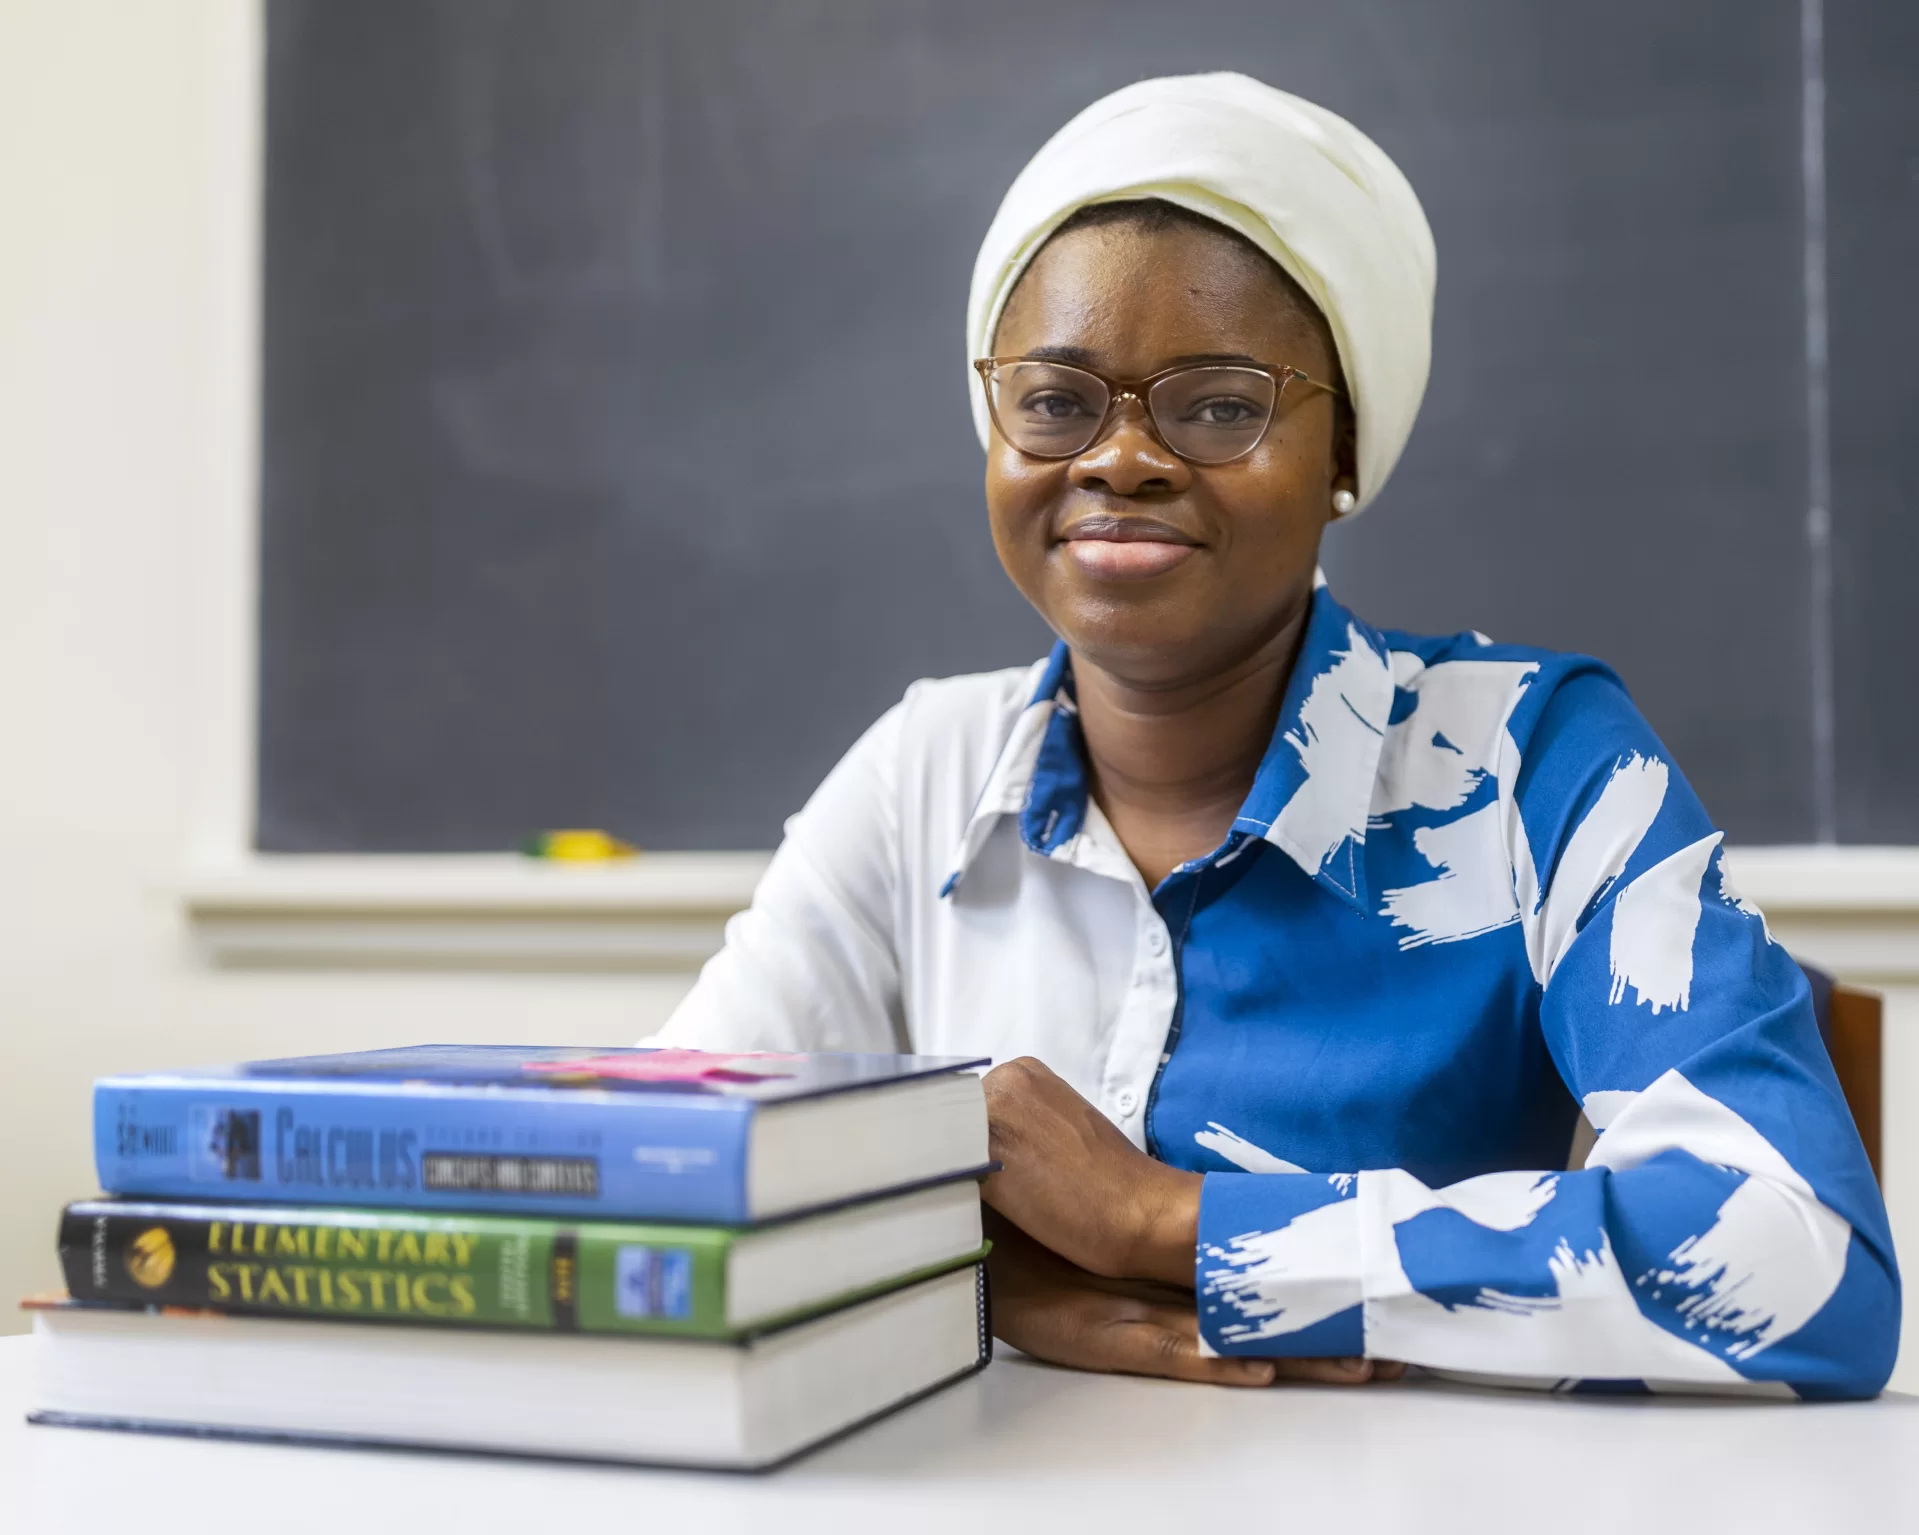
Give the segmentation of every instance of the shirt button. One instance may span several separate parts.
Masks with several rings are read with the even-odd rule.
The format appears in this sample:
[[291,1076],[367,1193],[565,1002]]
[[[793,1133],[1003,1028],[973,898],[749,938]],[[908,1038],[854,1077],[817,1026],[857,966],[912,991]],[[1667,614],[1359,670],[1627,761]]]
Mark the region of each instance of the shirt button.
[[1162,954],[1166,947],[1167,940],[1164,930],[1158,927],[1154,927],[1148,930],[1146,938],[1146,945],[1149,953],[1156,956]]
[[1115,1102],[1122,1116],[1132,1116],[1138,1105],[1138,1095],[1133,1089],[1124,1089],[1118,1093]]

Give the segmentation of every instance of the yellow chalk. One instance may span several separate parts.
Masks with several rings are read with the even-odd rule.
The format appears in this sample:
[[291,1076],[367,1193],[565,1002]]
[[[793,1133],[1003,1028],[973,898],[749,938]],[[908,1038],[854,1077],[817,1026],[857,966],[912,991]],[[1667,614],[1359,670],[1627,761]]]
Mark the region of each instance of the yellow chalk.
[[528,856],[566,862],[596,862],[623,859],[636,856],[638,849],[604,831],[595,829],[564,829],[541,833],[522,845],[521,851]]

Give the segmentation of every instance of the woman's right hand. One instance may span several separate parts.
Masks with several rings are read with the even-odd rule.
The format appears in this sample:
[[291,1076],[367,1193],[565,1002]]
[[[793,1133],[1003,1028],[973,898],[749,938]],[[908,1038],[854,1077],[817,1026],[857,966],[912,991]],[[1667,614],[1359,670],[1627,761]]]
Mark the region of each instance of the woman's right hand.
[[1194,1292],[1150,1282],[1108,1279],[1082,1270],[1056,1255],[989,1207],[983,1212],[993,1248],[989,1258],[994,1335],[1033,1358],[1086,1371],[1133,1374],[1237,1386],[1266,1386],[1281,1378],[1342,1385],[1400,1378],[1405,1366],[1363,1359],[1214,1357],[1200,1353]]

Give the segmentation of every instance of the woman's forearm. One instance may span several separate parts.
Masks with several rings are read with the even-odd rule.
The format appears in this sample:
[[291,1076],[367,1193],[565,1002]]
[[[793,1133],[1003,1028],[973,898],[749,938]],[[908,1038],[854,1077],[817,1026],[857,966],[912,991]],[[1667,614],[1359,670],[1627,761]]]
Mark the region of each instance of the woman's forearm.
[[998,1067],[986,1077],[991,1155],[1003,1168],[985,1184],[986,1201],[1024,1231],[1071,1263],[1104,1277],[1148,1280],[1192,1288],[1202,1175],[1165,1166],[1137,1149],[1095,1107],[1039,1061],[1024,1057]]

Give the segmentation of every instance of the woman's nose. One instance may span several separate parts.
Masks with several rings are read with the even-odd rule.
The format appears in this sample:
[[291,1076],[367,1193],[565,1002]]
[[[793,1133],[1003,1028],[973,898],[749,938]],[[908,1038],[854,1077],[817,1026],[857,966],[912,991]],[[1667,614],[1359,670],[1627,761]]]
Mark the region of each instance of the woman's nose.
[[1102,489],[1121,496],[1169,494],[1183,490],[1191,483],[1191,468],[1158,439],[1142,404],[1130,398],[1122,402],[1108,431],[1074,460],[1069,468],[1069,479],[1076,488],[1088,490]]

